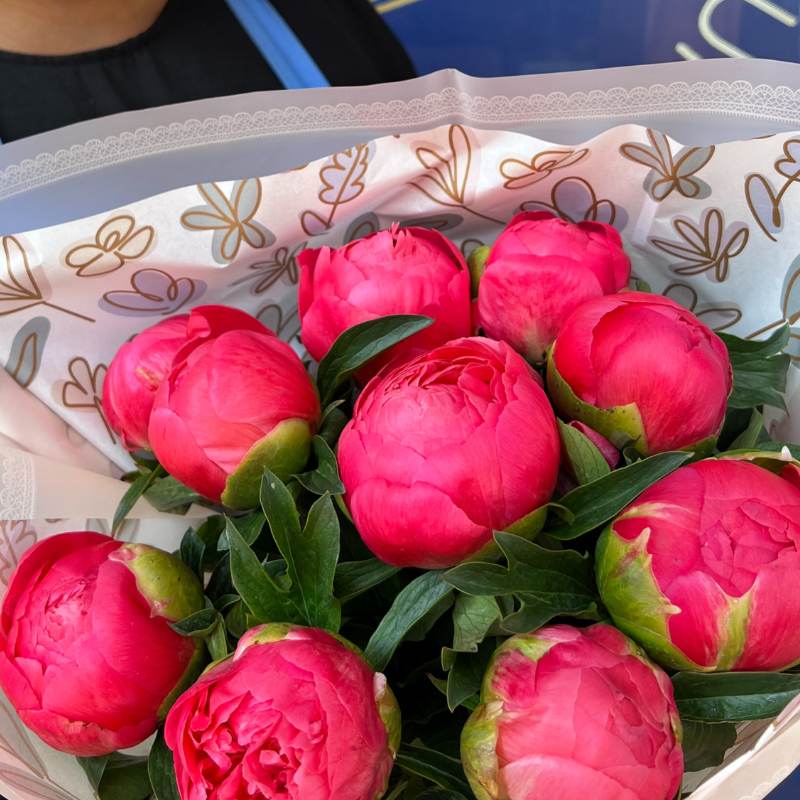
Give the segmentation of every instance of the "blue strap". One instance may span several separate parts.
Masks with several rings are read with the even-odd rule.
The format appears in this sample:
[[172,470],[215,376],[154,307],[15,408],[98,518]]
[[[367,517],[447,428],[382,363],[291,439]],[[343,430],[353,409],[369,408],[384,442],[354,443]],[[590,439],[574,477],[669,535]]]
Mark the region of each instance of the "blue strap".
[[325,87],[331,85],[304,46],[287,23],[268,0],[226,0],[229,7],[276,75],[287,89]]

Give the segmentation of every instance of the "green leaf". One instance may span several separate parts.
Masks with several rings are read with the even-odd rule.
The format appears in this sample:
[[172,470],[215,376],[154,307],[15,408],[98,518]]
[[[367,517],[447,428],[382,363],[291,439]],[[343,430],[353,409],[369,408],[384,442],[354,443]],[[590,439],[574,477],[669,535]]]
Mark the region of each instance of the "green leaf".
[[770,718],[778,715],[789,702],[800,693],[800,675],[784,673],[748,672],[714,673],[699,673],[681,672],[672,677],[677,705],[682,718],[702,722],[736,722]]
[[601,478],[571,491],[558,500],[559,505],[567,508],[574,516],[572,521],[563,520],[545,527],[545,532],[552,537],[564,540],[573,539],[606,523],[653,483],[672,472],[692,457],[692,453],[680,451],[658,454],[613,471]]
[[[447,697],[447,688],[448,684],[447,680],[441,679],[429,674],[428,677],[435,688],[441,692],[443,696]],[[461,706],[471,711],[477,707],[479,703],[479,696],[472,696],[466,698],[461,702]]]
[[339,523],[331,497],[327,494],[317,500],[310,509],[305,526],[301,533],[299,517],[294,501],[285,484],[269,470],[265,470],[261,488],[261,503],[275,541],[285,561],[294,601],[308,625],[337,631],[341,620],[340,606],[333,594],[333,584],[340,543]]
[[336,567],[334,583],[334,592],[343,604],[348,601],[389,579],[399,572],[399,568],[385,563],[376,558],[364,559],[366,560],[339,563]]
[[404,641],[423,642],[440,618],[453,606],[454,600],[452,592],[440,598],[438,602],[431,608],[426,613],[421,619],[416,622],[406,635]]
[[500,617],[501,613],[497,601],[493,595],[472,595],[459,593],[456,599],[453,613],[454,635],[452,650],[467,653],[474,653],[478,651],[478,646],[484,639],[493,623]]
[[192,504],[202,499],[200,495],[171,476],[167,475],[150,486],[145,492],[146,499],[158,510],[164,512],[187,509]]
[[306,489],[314,494],[321,495],[328,493],[332,495],[343,494],[344,490],[339,474],[336,456],[324,438],[318,435],[312,439],[312,445],[317,461],[316,469],[295,475],[294,478]]
[[448,673],[446,694],[448,707],[451,712],[471,698],[476,697],[479,693],[485,672],[495,648],[493,642],[489,641],[483,643],[481,647],[474,653],[459,652],[454,654],[454,658]]
[[143,800],[151,796],[151,787],[148,772],[148,759],[123,756],[119,754],[113,754],[102,776],[97,792],[99,800]]
[[165,743],[163,729],[160,729],[157,735],[149,755],[147,767],[149,777],[155,800],[181,800],[176,783],[172,753]]
[[457,566],[444,573],[443,579],[461,591],[473,595],[516,595],[522,604],[521,610],[504,620],[503,627],[510,631],[527,630],[539,627],[557,615],[566,614],[574,615],[594,610],[598,601],[591,560],[572,550],[552,551],[512,534],[497,532],[494,539],[508,561],[507,567],[495,563],[469,562]]
[[373,634],[365,650],[365,656],[368,662],[372,664],[376,671],[383,671],[400,643],[413,626],[444,598],[453,591],[453,587],[442,580],[441,572],[429,571],[414,579],[396,596],[392,605]]
[[592,441],[578,429],[561,421],[557,420],[562,443],[566,452],[566,458],[578,483],[583,485],[599,479],[611,472],[610,467],[600,451]]
[[221,619],[220,615],[216,608],[212,607],[207,607],[171,624],[170,622],[170,627],[182,636],[203,638],[208,635]]
[[117,533],[131,510],[136,503],[158,477],[164,474],[163,468],[159,466],[149,472],[139,475],[131,484],[121,499],[115,512],[112,523],[112,535]]
[[193,528],[189,528],[184,535],[180,544],[180,558],[190,569],[202,579],[204,574],[203,565],[203,559],[206,547],[205,543]]
[[434,321],[429,317],[414,315],[389,315],[358,324],[344,331],[336,340],[319,365],[317,381],[323,404],[327,404],[333,397],[338,387],[354,373],[372,359],[399,342],[430,326]]
[[443,789],[471,796],[471,791],[463,771],[460,761],[444,754],[420,745],[404,745],[397,754],[396,764],[403,770],[432,782]]
[[785,410],[783,395],[786,387],[786,376],[790,361],[789,355],[782,352],[789,342],[790,329],[788,324],[784,324],[765,340],[746,340],[727,333],[718,334],[728,348],[733,374],[733,390],[727,404],[732,408],[748,408],[761,405],[770,405]]
[[[266,522],[266,517],[262,511],[257,511],[242,517],[231,518],[231,520],[247,544],[252,546],[256,542],[260,535]],[[225,551],[229,550],[229,541],[224,530],[218,540],[217,547],[219,551]]]
[[429,789],[416,796],[414,800],[466,800],[465,796],[461,793],[442,789]]
[[98,788],[109,759],[109,754],[93,757],[77,757],[77,761],[83,769],[94,791]]
[[704,723],[688,720],[683,720],[683,735],[682,746],[685,762],[685,770],[689,772],[698,771],[722,764],[727,750],[734,745],[737,737],[736,726],[732,723]]
[[218,624],[213,627],[206,641],[206,645],[212,660],[217,661],[226,657],[229,653],[228,643],[224,621],[219,616]]
[[261,622],[297,622],[302,620],[288,593],[270,576],[257,557],[230,520],[227,520],[227,534],[231,546],[230,555],[230,565],[232,581],[239,595],[255,617]]
[[752,449],[756,447],[764,431],[764,420],[763,416],[759,410],[754,408],[752,411],[749,422],[746,429],[735,438],[728,449],[734,450],[741,449]]

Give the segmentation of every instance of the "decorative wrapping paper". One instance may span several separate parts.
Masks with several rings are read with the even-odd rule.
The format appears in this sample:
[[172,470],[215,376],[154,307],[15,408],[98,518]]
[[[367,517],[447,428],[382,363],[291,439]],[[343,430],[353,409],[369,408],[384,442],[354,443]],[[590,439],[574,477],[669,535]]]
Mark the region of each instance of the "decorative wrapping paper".
[[[0,485],[0,586],[4,585],[23,551],[35,541],[58,531],[85,527],[105,529],[125,486],[115,478],[133,465],[103,417],[100,399],[107,365],[121,343],[164,317],[204,303],[230,304],[251,312],[302,351],[296,305],[297,253],[306,246],[337,245],[394,223],[435,227],[454,239],[464,252],[491,240],[517,210],[549,210],[571,220],[600,220],[617,226],[632,256],[635,275],[690,308],[712,327],[755,338],[800,315],[800,134],[783,134],[714,146],[685,147],[655,130],[629,125],[612,129],[580,145],[560,146],[517,133],[475,130],[456,123],[421,133],[387,136],[278,175],[183,188],[69,224],[0,237],[0,364]],[[686,778],[696,800],[761,798],[800,761],[800,704],[774,722],[745,725],[724,769]],[[94,797],[75,760],[53,752],[24,730],[8,706],[0,706],[0,786],[11,799],[62,800]],[[175,547],[187,519],[159,514],[140,501],[122,535]],[[774,414],[769,423],[783,437],[799,439],[798,418]],[[800,416],[800,383],[793,369],[788,404]],[[800,361],[800,330],[792,335],[791,353]]]

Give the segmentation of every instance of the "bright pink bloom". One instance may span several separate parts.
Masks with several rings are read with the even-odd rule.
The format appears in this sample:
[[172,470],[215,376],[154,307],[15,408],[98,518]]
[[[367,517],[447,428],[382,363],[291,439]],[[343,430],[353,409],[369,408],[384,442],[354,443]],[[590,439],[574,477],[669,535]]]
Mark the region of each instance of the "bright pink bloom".
[[627,285],[630,275],[630,263],[617,230],[605,223],[583,221],[576,224],[561,219],[547,212],[523,212],[514,217],[497,239],[488,257],[478,292],[478,313],[480,325],[488,336],[505,341],[532,361],[542,361],[568,315],[585,300],[620,291]]
[[320,419],[319,396],[301,361],[292,348],[254,318],[244,315],[249,321],[249,328],[224,329],[226,319],[198,315],[206,324],[190,330],[186,344],[177,352],[169,375],[155,396],[148,434],[155,456],[170,474],[205,497],[238,508],[256,504],[263,467],[268,467],[284,479],[303,468],[308,456],[310,440]]
[[164,552],[142,544],[125,544],[96,532],[63,533],[43,540],[26,551],[12,577],[3,603],[0,636],[0,685],[25,724],[52,747],[76,755],[95,756],[136,745],[152,734],[166,713],[171,697],[196,675],[202,656],[202,643],[175,633],[168,624],[203,608],[203,592],[198,580],[180,560]]
[[434,318],[434,324],[392,348],[368,366],[369,375],[374,374],[379,367],[398,356],[408,357],[472,332],[469,271],[461,253],[451,241],[435,230],[412,227],[402,229],[395,225],[389,230],[383,230],[335,249],[328,247],[304,250],[297,258],[301,268],[298,299],[303,343],[313,358],[321,360],[341,333],[359,323],[392,314],[418,314]]
[[462,732],[462,761],[476,796],[493,800],[674,800],[683,774],[679,719],[669,677],[647,659],[635,644],[609,625],[598,624],[581,630],[562,624],[511,637],[496,651],[483,684],[480,703]]
[[128,449],[149,448],[147,431],[155,393],[170,369],[175,355],[189,336],[213,336],[230,329],[251,328],[256,321],[248,314],[233,308],[209,305],[196,308],[188,315],[180,315],[163,320],[137,334],[133,339],[121,346],[110,363],[103,385],[103,409],[111,429],[117,432]]
[[325,631],[278,624],[253,629],[241,639],[234,655],[205,673],[198,682],[180,697],[168,715],[165,731],[166,742],[172,750],[181,800],[241,800],[252,797],[292,800],[379,800],[386,787],[400,737],[399,710],[382,674],[375,673],[355,650]]
[[800,661],[800,491],[794,483],[748,461],[723,459],[701,461],[681,468],[651,486],[608,527],[598,543],[597,562],[598,583],[604,603],[620,628],[629,632],[660,662],[675,669],[716,670],[783,670]]
[[560,445],[554,415],[534,370],[506,344],[483,338],[465,338],[444,345],[374,377],[356,402],[354,415],[339,439],[338,458],[348,506],[362,539],[379,558],[396,565],[435,568],[456,564],[488,543],[494,530],[502,530],[551,498],[558,469]]
[[555,341],[548,369],[548,386],[555,403],[565,415],[583,421],[618,446],[631,442],[643,455],[690,447],[716,437],[723,423],[726,405],[732,386],[732,374],[727,350],[721,339],[684,308],[662,296],[637,292],[626,292],[589,300],[568,317]]

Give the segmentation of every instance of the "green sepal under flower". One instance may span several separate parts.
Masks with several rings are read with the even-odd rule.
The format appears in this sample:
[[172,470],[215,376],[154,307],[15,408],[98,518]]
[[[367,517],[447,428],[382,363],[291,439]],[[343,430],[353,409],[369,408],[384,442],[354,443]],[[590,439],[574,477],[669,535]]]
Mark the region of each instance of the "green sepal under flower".
[[[716,663],[710,666],[704,666],[694,662],[672,643],[669,628],[670,617],[681,612],[660,590],[653,572],[652,557],[647,549],[650,533],[647,527],[634,539],[628,540],[615,533],[613,521],[599,537],[595,557],[597,583],[601,598],[616,626],[642,646],[651,658],[663,666],[676,670],[708,672],[729,670],[735,665],[745,645],[749,610],[749,593],[739,598],[728,598],[728,612],[719,620],[721,640]],[[633,507],[617,519],[655,515],[670,508],[661,504],[647,503]]]
[[221,499],[224,505],[231,508],[252,508],[258,504],[260,487],[264,469],[267,468],[284,481],[304,468],[309,457],[313,432],[306,420],[296,419],[289,419],[281,422],[266,436],[262,438],[251,447],[234,473],[228,477]]

